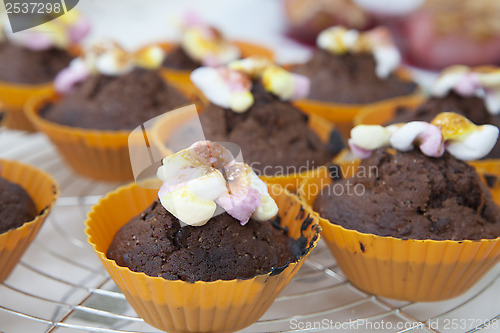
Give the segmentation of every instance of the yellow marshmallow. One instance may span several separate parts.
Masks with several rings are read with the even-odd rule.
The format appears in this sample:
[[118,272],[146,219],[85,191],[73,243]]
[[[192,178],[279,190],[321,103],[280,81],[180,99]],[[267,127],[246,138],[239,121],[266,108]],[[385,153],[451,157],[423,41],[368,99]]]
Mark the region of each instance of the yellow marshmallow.
[[478,127],[465,117],[456,113],[450,112],[443,112],[436,116],[430,123],[438,127],[441,131],[443,136],[443,140],[455,139],[459,139],[466,135],[471,134]]

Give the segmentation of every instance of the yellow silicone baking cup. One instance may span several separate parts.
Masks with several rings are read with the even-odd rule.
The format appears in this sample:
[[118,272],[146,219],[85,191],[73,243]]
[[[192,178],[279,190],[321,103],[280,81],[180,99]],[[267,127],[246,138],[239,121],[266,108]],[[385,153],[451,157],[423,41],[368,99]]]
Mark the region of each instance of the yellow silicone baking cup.
[[[190,79],[190,75],[191,71],[187,70],[172,69],[170,68],[162,67],[160,71],[166,79],[177,84],[180,88],[196,95],[201,95]],[[260,45],[241,41],[231,41],[241,50],[241,57],[243,58],[251,56],[263,56],[274,61],[274,53],[269,49]],[[175,43],[164,42],[156,44],[164,49],[167,54],[179,45]]]
[[33,220],[25,223],[16,229],[12,229],[0,235],[0,283],[4,281],[9,275],[17,264],[31,242],[36,236],[44,221],[52,209],[59,194],[59,188],[55,181],[46,173],[33,167],[14,161],[0,159],[0,176],[23,187],[33,200],[37,209],[41,213]]
[[[409,95],[395,97],[378,101],[372,103],[356,104],[335,103],[309,99],[298,100],[293,102],[296,106],[300,108],[309,114],[315,114],[334,123],[341,128],[343,128],[343,133],[347,135],[356,117],[361,110],[366,107],[382,107],[395,104],[404,106],[422,94],[418,88],[415,92]],[[400,67],[396,73],[401,80],[411,81],[411,77],[408,71]]]
[[[492,239],[454,241],[416,240],[405,240],[392,237],[385,237],[360,232],[344,228],[320,217],[320,225],[322,229],[322,236],[343,272],[354,286],[366,292],[389,298],[411,301],[439,301],[455,297],[465,292],[471,287],[490,269],[500,261],[500,238]],[[322,187],[330,184],[331,180],[326,170],[319,170],[315,177],[307,179],[301,184],[299,194],[305,203],[312,206]],[[497,162],[483,164],[483,169],[478,169],[480,173],[485,170],[498,175],[499,166]],[[495,202],[500,205],[500,187],[492,189]]]
[[[48,103],[57,101],[59,97],[54,93],[31,98],[25,105],[25,113],[32,123],[41,131],[45,133],[56,147],[68,165],[77,173],[93,179],[107,181],[125,181],[134,179],[130,160],[129,147],[129,136],[131,132],[126,130],[114,131],[105,131],[79,128],[61,125],[47,120],[40,116],[40,112],[44,105]],[[172,84],[181,93],[185,93],[180,89],[178,89],[176,85]],[[185,94],[189,100],[194,96]]]
[[89,241],[112,278],[125,295],[128,301],[140,317],[156,328],[170,332],[231,332],[242,329],[257,321],[266,311],[277,296],[298,271],[319,240],[320,229],[317,216],[296,197],[277,185],[270,185],[269,190],[278,205],[281,226],[288,228],[288,235],[296,239],[302,236],[307,238],[307,251],[297,262],[291,263],[284,268],[248,279],[220,280],[209,282],[200,281],[192,283],[179,280],[167,280],[160,277],[152,277],[142,273],[134,272],[127,268],[118,266],[115,261],[108,259],[105,254],[117,231],[132,218],[148,207],[157,196],[157,190],[144,189],[135,184],[130,184],[106,195],[91,211],[86,222],[86,233]]
[[[168,148],[168,141],[173,132],[191,119],[193,113],[182,110],[176,110],[163,115],[160,119],[156,121],[151,130],[151,138],[156,148],[166,157],[173,152]],[[276,184],[282,186],[292,193],[296,192],[302,180],[310,176],[315,169],[292,174],[277,176],[261,176],[260,178],[270,184]],[[331,133],[335,127],[332,123],[316,115],[309,115],[308,125],[318,136],[322,142],[327,143]],[[199,113],[204,111],[199,109]]]

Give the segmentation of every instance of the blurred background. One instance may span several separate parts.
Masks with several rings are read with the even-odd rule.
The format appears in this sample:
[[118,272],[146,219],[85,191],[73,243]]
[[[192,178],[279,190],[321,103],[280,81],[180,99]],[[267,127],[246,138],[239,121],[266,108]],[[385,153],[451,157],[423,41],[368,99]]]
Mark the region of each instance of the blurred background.
[[133,0],[81,0],[77,7],[92,20],[93,28],[88,42],[104,37],[114,38],[131,48],[153,41],[177,38],[177,23],[181,14],[189,9],[194,9],[207,21],[217,26],[228,36],[257,41],[276,50],[280,62],[293,62],[306,60],[308,54],[307,47],[314,44],[317,33],[329,26],[339,24],[358,29],[367,29],[380,24],[388,25],[397,38],[398,45],[408,63],[421,67],[438,69],[457,63],[472,65],[500,62],[500,0],[410,0],[406,1],[388,0],[243,0],[236,1],[222,0],[203,1],[199,0],[150,0],[146,2]]

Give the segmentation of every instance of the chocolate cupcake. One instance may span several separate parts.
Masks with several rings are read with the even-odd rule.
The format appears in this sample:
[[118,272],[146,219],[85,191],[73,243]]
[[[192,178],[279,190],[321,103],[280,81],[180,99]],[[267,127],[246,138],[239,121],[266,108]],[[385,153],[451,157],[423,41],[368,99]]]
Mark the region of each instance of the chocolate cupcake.
[[309,77],[311,81],[311,92],[306,101],[296,102],[310,112],[315,113],[332,121],[351,122],[360,108],[372,103],[378,103],[401,98],[417,93],[417,85],[411,81],[408,74],[400,66],[400,56],[386,28],[379,28],[364,33],[337,26],[325,30],[318,36],[317,43],[318,48],[309,62],[294,67],[292,71]]
[[18,228],[26,222],[33,220],[38,214],[36,207],[32,199],[26,191],[20,186],[5,179],[0,176],[0,234],[4,233],[11,229]]
[[15,161],[0,160],[0,282],[4,281],[10,274],[38,232],[53,206],[59,194],[58,187],[54,180],[47,174],[31,166],[25,165]]
[[55,80],[55,86],[59,94],[43,96],[30,101],[27,113],[33,121],[56,145],[68,164],[78,173],[88,177],[104,180],[121,180],[132,179],[132,172],[129,157],[128,138],[131,130],[151,119],[173,109],[190,104],[189,98],[176,87],[165,81],[157,70],[163,60],[164,54],[160,48],[154,46],[132,53],[128,53],[115,43],[105,42],[94,46],[85,51],[83,56],[72,61],[71,65],[60,73]]
[[90,27],[89,22],[75,11],[72,12],[44,24],[31,29],[30,32],[19,32],[15,34],[3,32],[0,38],[0,98],[10,114],[6,124],[9,128],[33,131],[33,127],[23,114],[23,107],[26,101],[32,96],[45,93],[52,90],[52,82],[58,73],[69,64],[71,60],[78,52],[78,45],[88,32]]
[[[104,198],[90,213],[86,231],[93,246],[113,278],[139,315],[148,323],[160,329],[172,332],[230,332],[241,329],[255,322],[267,309],[277,295],[296,273],[319,239],[319,229],[316,216],[302,206],[299,200],[276,185],[269,190],[248,165],[235,161],[231,153],[219,144],[203,141],[165,158],[157,173],[163,184],[159,191],[142,189],[135,184],[124,187]],[[240,316],[241,310],[251,315]],[[104,228],[103,217],[108,221]],[[193,319],[186,323],[185,318]]]
[[[288,102],[291,99],[304,96],[308,93],[308,78],[292,74],[273,64],[264,58],[251,57],[233,62],[226,68],[216,68],[203,67],[193,71],[191,78],[194,83],[205,95],[210,102],[199,116],[205,137],[210,140],[235,143],[240,147],[246,161],[261,175],[279,182],[283,185],[297,186],[292,184],[301,175],[329,162],[343,148],[343,143],[337,131],[316,131],[311,124],[315,116],[308,116]],[[328,123],[324,119],[316,123]]]
[[[369,107],[361,111],[356,121],[359,124],[379,124],[402,123],[412,121],[430,121],[442,112],[454,112],[464,116],[477,124],[492,124],[496,126],[500,126],[500,118],[498,114],[500,110],[500,101],[499,94],[500,84],[497,83],[500,70],[494,67],[481,67],[471,68],[464,66],[452,66],[442,71],[431,88],[431,96],[427,99],[417,100],[411,105],[404,106],[395,104],[383,106]],[[485,158],[490,159],[500,158],[500,144],[497,144]]]
[[[322,190],[309,198],[314,208],[325,220],[321,221],[325,239],[343,271],[357,288],[382,296],[413,301],[435,301],[454,297],[466,291],[490,268],[500,260],[500,209],[492,194],[475,169],[464,161],[477,159],[487,155],[498,139],[498,128],[491,125],[476,126],[464,117],[454,113],[441,113],[429,123],[418,121],[384,127],[376,125],[361,125],[353,128],[349,142],[353,153],[363,159],[353,177],[331,183],[325,179]],[[301,192],[307,193],[312,187],[305,181]],[[372,273],[371,278],[366,276],[366,269]],[[413,150],[415,144],[421,151]]]
[[[346,195],[336,195],[331,192],[318,196],[313,207],[321,216],[345,228],[384,237],[389,236],[402,239],[424,239],[461,241],[466,240],[494,239],[500,236],[500,209],[495,203],[489,190],[473,167],[447,153],[439,158],[429,157],[418,151],[402,152],[390,152],[385,149],[380,149],[373,152],[372,156],[361,161],[359,170],[377,170],[364,176],[360,171],[354,178],[340,180],[334,184],[339,192],[341,187]],[[347,195],[348,188],[363,188],[364,195]]]
[[74,90],[57,101],[44,106],[40,113],[43,118],[51,122],[66,126],[85,129],[93,129],[103,131],[111,131],[130,130],[155,117],[173,109],[189,104],[189,100],[175,87],[164,81],[159,72],[143,68],[134,68],[128,73],[117,76],[113,76],[102,74],[91,75]]

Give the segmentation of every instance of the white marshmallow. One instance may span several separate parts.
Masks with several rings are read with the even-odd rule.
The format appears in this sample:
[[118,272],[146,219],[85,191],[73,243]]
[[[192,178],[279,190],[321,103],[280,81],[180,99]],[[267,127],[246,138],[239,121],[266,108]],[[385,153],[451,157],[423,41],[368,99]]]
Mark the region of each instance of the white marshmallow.
[[390,141],[391,136],[391,132],[386,128],[382,126],[378,125],[358,125],[351,130],[351,142],[356,145],[356,146],[366,150],[372,150],[387,146],[388,146]]
[[499,135],[499,130],[496,126],[490,125],[482,125],[484,126],[479,126],[469,135],[460,140],[449,140],[446,150],[456,158],[465,161],[481,159],[485,156],[492,150],[496,143]]

